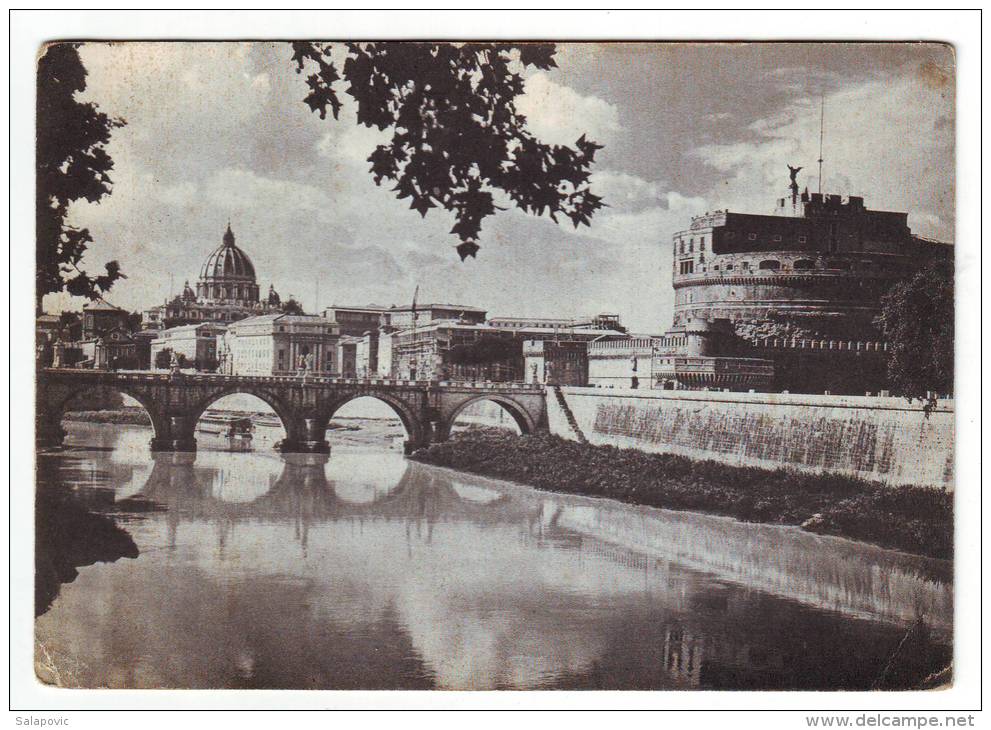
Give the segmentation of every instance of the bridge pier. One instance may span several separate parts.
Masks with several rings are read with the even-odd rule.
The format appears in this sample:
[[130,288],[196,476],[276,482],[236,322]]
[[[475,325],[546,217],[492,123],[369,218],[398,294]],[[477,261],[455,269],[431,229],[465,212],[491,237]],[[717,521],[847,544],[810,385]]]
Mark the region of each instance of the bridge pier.
[[318,454],[330,454],[330,446],[326,438],[326,431],[328,422],[328,418],[310,417],[304,417],[294,424],[287,424],[287,433],[286,438],[276,444],[276,448],[283,453]]
[[188,416],[179,415],[167,417],[164,427],[155,427],[155,433],[150,442],[151,452],[195,452],[197,445],[193,432],[196,423],[191,423]]

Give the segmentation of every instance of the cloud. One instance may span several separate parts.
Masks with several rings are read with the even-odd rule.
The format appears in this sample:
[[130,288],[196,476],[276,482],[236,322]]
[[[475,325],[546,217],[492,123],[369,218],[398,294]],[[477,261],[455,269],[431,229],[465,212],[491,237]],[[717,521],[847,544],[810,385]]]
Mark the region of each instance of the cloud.
[[217,172],[210,180],[205,192],[208,201],[220,208],[226,208],[236,216],[241,216],[253,210],[270,208],[276,200],[284,211],[320,215],[332,213],[332,204],[327,194],[314,186],[291,181],[265,177],[247,169],[225,169]]
[[601,144],[608,144],[621,130],[618,107],[595,96],[584,96],[570,88],[557,83],[545,72],[536,72],[525,81],[525,93],[516,99],[517,110],[526,116],[529,129],[542,141],[555,144],[572,145],[583,134]]
[[[311,308],[318,277],[322,303],[405,302],[419,284],[422,298],[475,304],[502,315],[574,316],[614,310],[636,331],[662,331],[670,324],[670,238],[697,214],[716,207],[768,213],[788,183],[786,163],[804,165],[799,181],[815,190],[819,101],[807,91],[781,91],[804,78],[800,60],[772,78],[758,75],[727,92],[731,62],[713,70],[710,58],[691,67],[692,89],[686,89],[684,63],[694,48],[669,49],[652,61],[653,47],[563,46],[554,72],[533,72],[518,103],[533,132],[546,141],[571,145],[583,133],[606,146],[597,156],[591,184],[609,206],[578,230],[510,208],[484,220],[479,259],[458,260],[448,212],[434,209],[424,218],[370,178],[366,157],[388,134],[356,125],[353,101],[345,92],[340,120],[322,120],[305,105],[306,78],[295,73],[285,43],[259,43],[86,44],[81,53],[90,75],[85,97],[129,124],[114,131],[109,151],[114,161],[114,193],[99,203],[73,205],[73,223],[90,227],[95,239],[85,263],[95,271],[108,259],[120,259],[128,278],[114,287],[110,300],[134,310],[158,303],[187,277],[194,280],[205,257],[219,244],[229,216],[238,241],[253,259],[262,286],[297,295]],[[915,67],[893,71],[889,64],[868,80],[833,82],[826,100],[826,183],[831,192],[861,193],[870,207],[910,211],[910,224],[920,233],[946,238],[953,233],[952,77]],[[699,104],[697,99],[723,100],[722,105]],[[650,68],[652,84],[643,84],[644,68]]]
[[[825,98],[825,123],[823,192],[863,196],[869,208],[909,212],[920,234],[953,240],[953,113],[952,86],[934,87],[915,72],[893,79],[863,82],[836,91]],[[787,164],[804,166],[798,183],[814,192],[818,187],[817,169],[820,117],[819,99],[799,98],[785,108],[755,120],[747,129],[750,139],[700,146],[692,154],[722,174],[712,192],[720,207],[753,212],[767,212],[774,207],[773,199],[788,194]]]
[[649,181],[637,176],[622,172],[606,169],[598,169],[591,174],[590,181],[593,191],[604,198],[605,202],[610,206],[634,207],[659,202],[663,197],[664,193],[662,184],[655,181]]

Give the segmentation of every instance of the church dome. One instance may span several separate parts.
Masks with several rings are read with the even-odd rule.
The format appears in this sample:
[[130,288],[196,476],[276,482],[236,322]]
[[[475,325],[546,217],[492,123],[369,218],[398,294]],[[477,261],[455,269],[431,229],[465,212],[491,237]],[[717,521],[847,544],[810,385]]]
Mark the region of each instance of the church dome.
[[209,255],[201,270],[200,279],[206,281],[225,281],[254,283],[256,279],[254,267],[248,255],[235,245],[234,235],[229,224],[222,244]]

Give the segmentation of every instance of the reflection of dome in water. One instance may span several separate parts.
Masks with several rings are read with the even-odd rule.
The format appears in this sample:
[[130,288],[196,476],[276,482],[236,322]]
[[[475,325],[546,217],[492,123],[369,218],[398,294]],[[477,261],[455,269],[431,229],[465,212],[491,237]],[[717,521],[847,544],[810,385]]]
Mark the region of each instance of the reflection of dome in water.
[[357,452],[334,452],[331,456],[326,468],[327,480],[333,484],[335,495],[342,501],[355,504],[370,503],[390,493],[398,486],[409,466],[400,455],[391,453],[385,454],[378,452],[367,453]]
[[209,483],[211,496],[218,501],[230,503],[246,503],[255,501],[269,491],[273,482],[277,479],[283,468],[282,462],[276,458],[257,458],[253,455],[202,450],[197,455],[197,467],[212,472]]

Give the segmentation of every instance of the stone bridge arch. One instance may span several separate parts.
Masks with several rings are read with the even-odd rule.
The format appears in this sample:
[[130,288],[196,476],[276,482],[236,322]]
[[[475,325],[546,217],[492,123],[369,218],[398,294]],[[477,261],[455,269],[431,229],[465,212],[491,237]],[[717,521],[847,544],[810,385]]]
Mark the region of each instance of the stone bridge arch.
[[345,405],[359,398],[366,397],[375,399],[388,405],[401,421],[408,437],[405,446],[406,453],[410,453],[421,446],[429,444],[431,435],[429,421],[425,421],[422,412],[400,397],[385,390],[376,390],[372,389],[353,392],[331,399],[321,415],[321,422],[324,429],[337,411]]
[[523,435],[534,433],[542,425],[544,418],[543,401],[541,400],[539,409],[531,400],[505,393],[495,392],[480,392],[482,393],[443,394],[441,398],[440,417],[436,426],[435,440],[440,441],[447,440],[458,416],[471,405],[485,401],[495,402],[511,416]]
[[103,390],[117,393],[128,396],[140,404],[149,418],[156,439],[166,437],[169,433],[169,419],[152,394],[142,389],[123,382],[108,382],[83,380],[77,383],[47,384],[36,389],[36,443],[40,446],[60,446],[66,433],[60,424],[67,408],[75,398],[85,393]]
[[195,427],[207,409],[215,402],[227,396],[243,394],[253,396],[271,407],[278,417],[286,435],[285,444],[293,444],[303,439],[305,426],[293,405],[273,389],[247,384],[224,384],[226,385],[208,391],[192,402],[183,418],[180,433],[173,433],[173,438],[185,441],[190,439],[195,447]]

